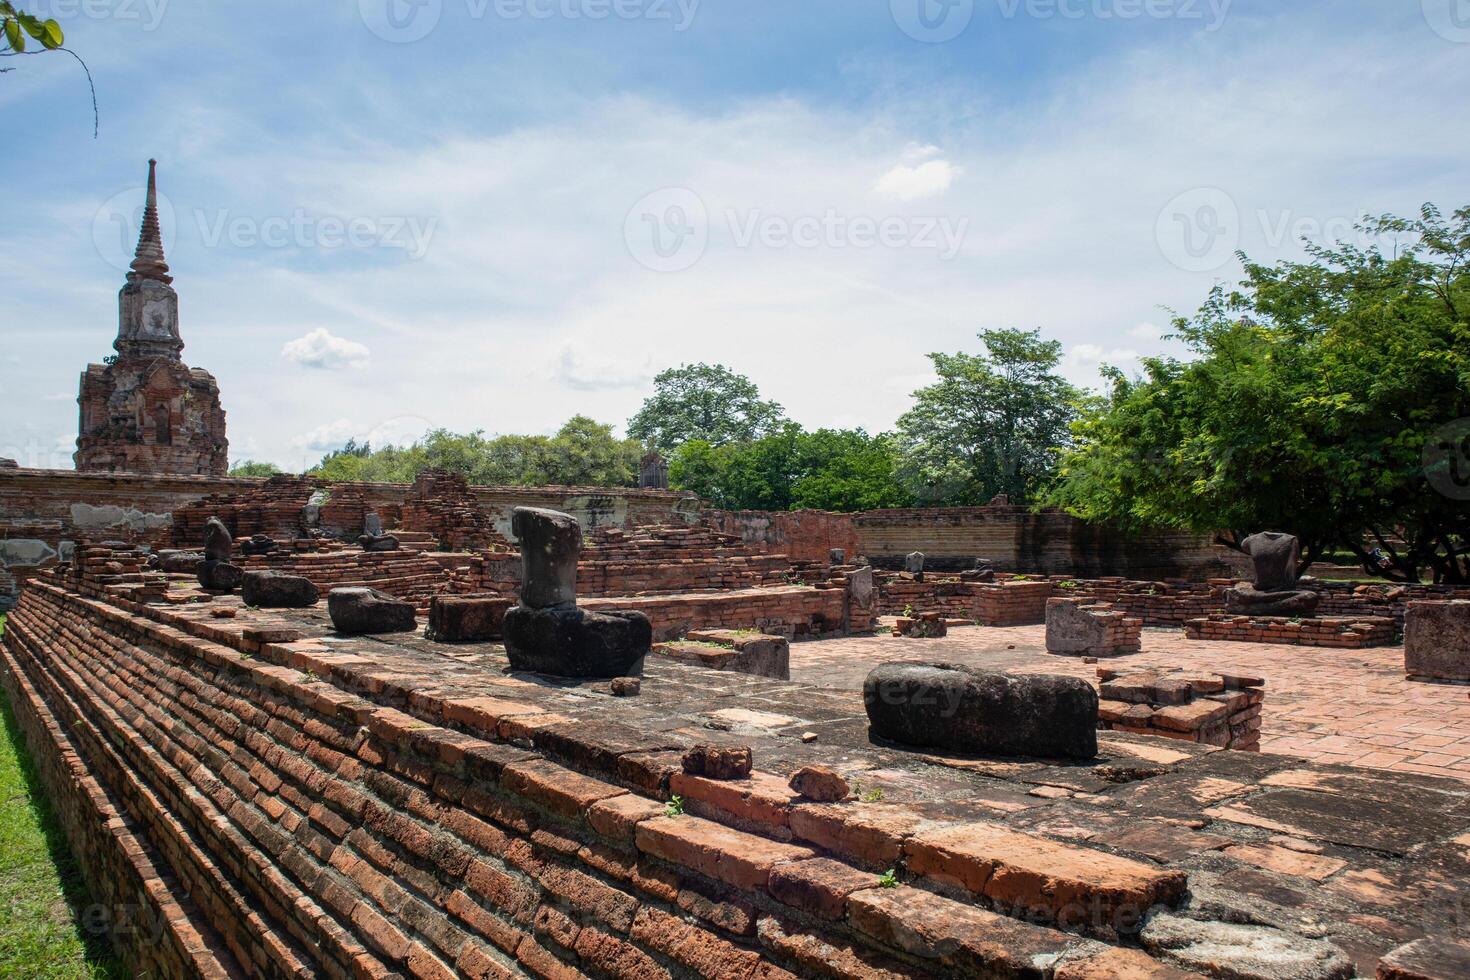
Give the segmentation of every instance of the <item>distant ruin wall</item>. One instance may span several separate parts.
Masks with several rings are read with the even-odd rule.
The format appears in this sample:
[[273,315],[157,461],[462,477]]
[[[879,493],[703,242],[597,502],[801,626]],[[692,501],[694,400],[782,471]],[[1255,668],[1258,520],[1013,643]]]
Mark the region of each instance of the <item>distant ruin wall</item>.
[[1120,576],[1137,579],[1187,578],[1199,580],[1228,573],[1217,547],[1205,537],[1184,532],[1160,530],[1128,535],[1110,527],[1086,523],[1059,511],[1034,512],[1022,506],[1000,505],[983,507],[876,510],[854,515],[853,521],[862,552],[878,567],[899,568],[904,555],[914,551],[925,553],[927,569],[957,571],[971,567],[977,557],[989,560],[998,571],[1087,577]]
[[[155,548],[174,545],[174,513],[205,496],[246,492],[264,487],[265,479],[79,472],[75,471],[0,468],[0,612],[13,603],[18,586],[38,570],[69,558],[74,542],[81,538],[145,544]],[[509,514],[516,505],[550,507],[574,514],[587,528],[611,525],[687,523],[699,516],[699,501],[687,494],[630,489],[474,487],[477,504],[504,534],[509,531]],[[394,513],[409,499],[410,485],[366,483],[332,483],[333,494],[359,494],[368,508]]]
[[701,515],[723,533],[739,536],[750,548],[768,553],[783,554],[795,560],[826,562],[833,548],[845,549],[850,560],[862,551],[853,515],[811,510],[802,510],[786,512],[711,510]]

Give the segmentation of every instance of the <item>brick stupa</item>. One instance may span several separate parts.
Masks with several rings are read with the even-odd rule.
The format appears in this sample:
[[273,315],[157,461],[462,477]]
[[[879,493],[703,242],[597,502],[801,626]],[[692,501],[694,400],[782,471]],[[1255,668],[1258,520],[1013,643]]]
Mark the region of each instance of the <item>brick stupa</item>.
[[211,373],[182,363],[177,296],[163,251],[157,206],[156,162],[150,159],[146,201],[138,245],[119,299],[119,330],[113,346],[118,353],[105,364],[89,364],[80,380],[80,420],[75,465],[78,471],[224,476],[227,470],[227,440],[218,384]]

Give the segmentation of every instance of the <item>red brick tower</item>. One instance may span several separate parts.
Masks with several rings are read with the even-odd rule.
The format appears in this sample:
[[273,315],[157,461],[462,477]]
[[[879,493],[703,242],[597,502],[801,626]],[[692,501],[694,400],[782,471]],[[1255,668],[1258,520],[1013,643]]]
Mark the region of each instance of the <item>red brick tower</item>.
[[81,377],[79,434],[74,458],[76,470],[223,476],[228,467],[225,422],[217,381],[206,370],[185,366],[180,357],[184,345],[179,332],[178,300],[163,252],[158,216],[154,161],[150,159],[146,202],[139,242],[119,299],[119,331],[113,346],[118,353],[105,364],[90,364]]

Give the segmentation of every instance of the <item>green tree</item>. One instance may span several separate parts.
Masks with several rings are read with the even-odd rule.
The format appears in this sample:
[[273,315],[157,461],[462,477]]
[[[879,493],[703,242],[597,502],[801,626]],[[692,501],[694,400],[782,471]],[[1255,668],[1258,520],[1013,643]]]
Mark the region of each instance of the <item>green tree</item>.
[[326,455],[311,474],[326,480],[410,483],[425,469],[442,469],[463,474],[472,485],[533,485],[564,484],[594,486],[627,486],[635,483],[641,448],[637,441],[615,439],[611,427],[577,415],[554,436],[505,435],[488,438],[481,432],[455,433],[445,429],[433,430],[406,447],[388,446],[375,451],[368,445],[349,441],[347,445]]
[[761,399],[758,387],[747,378],[732,372],[724,366],[699,363],[665,370],[654,378],[655,392],[628,422],[628,435],[669,454],[688,441],[698,440],[717,446],[733,442],[749,442],[773,432],[785,418],[780,404]]
[[618,439],[613,435],[611,426],[598,423],[587,417],[579,415],[569,420],[549,442],[547,456],[548,482],[565,485],[615,487],[635,485],[643,448],[636,439]]
[[775,433],[754,441],[714,446],[699,439],[683,444],[670,460],[670,485],[697,493],[716,506],[731,509],[783,510],[808,508],[841,511],[853,511],[906,505],[910,500],[894,478],[898,458],[890,436],[870,436],[862,430],[821,430],[806,432],[789,422]]
[[234,477],[268,477],[282,472],[275,464],[246,459],[235,464],[228,470],[228,475]]
[[1290,531],[1302,541],[1304,565],[1331,548],[1353,551],[1368,571],[1415,582],[1427,571],[1439,582],[1470,582],[1470,327],[1470,208],[1458,210],[1449,222],[1427,204],[1418,219],[1377,218],[1359,226],[1369,236],[1404,238],[1409,244],[1386,257],[1378,246],[1308,246],[1311,261],[1264,266],[1245,260],[1245,280],[1233,291],[1216,288],[1195,318],[1177,318],[1174,329],[1195,355],[1188,363],[1162,358],[1144,361],[1144,376],[1131,380],[1113,371],[1110,399],[1075,427],[1079,442],[1066,458],[1051,500],[1084,518],[1215,531],[1229,545],[1260,529]]
[[1053,478],[1061,450],[1070,443],[1070,427],[1088,397],[1055,372],[1062,352],[1059,342],[1040,340],[1039,331],[1004,329],[980,332],[985,354],[930,354],[939,382],[914,392],[915,405],[898,420],[898,436],[901,455],[898,477],[916,501],[928,505],[981,505],[1003,492],[1017,503],[1033,501]]

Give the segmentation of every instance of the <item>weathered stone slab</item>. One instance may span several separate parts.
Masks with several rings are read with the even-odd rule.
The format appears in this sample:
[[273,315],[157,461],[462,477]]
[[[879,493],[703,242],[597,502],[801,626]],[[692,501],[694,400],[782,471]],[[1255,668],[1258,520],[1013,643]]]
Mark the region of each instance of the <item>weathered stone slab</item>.
[[644,613],[632,611],[591,612],[573,607],[551,608],[530,608],[523,604],[507,610],[503,622],[504,641],[512,669],[572,678],[612,678],[636,673],[651,647],[652,625]]
[[908,745],[945,748],[982,754],[1092,758],[1097,752],[1098,697],[1091,685],[1079,679],[1057,675],[1013,675],[952,664],[885,663],[874,669],[864,683],[864,700],[872,732],[880,737]]
[[496,596],[436,596],[431,599],[426,638],[440,642],[468,642],[498,640],[502,635],[505,614],[514,604],[512,599]]
[[319,600],[319,590],[311,581],[303,577],[269,570],[245,571],[242,582],[241,597],[246,605],[264,608],[308,608]]
[[334,627],[338,632],[351,635],[408,632],[416,628],[414,605],[370,588],[360,587],[345,587],[331,590],[328,595],[328,610]]
[[1341,949],[1329,942],[1304,937],[1266,926],[1200,921],[1166,913],[1154,916],[1139,935],[1148,952],[1187,968],[1212,976],[1258,980],[1348,980],[1355,975],[1353,963]]
[[1410,601],[1407,606],[1404,628],[1405,672],[1409,676],[1443,680],[1470,681],[1470,602]]

